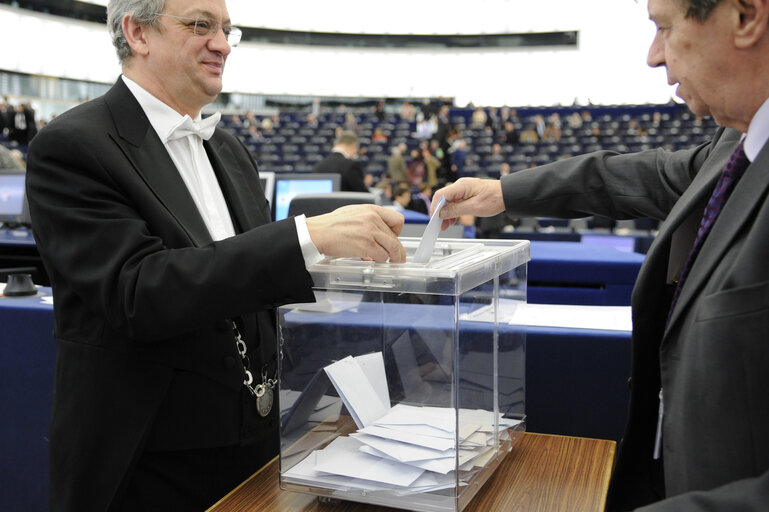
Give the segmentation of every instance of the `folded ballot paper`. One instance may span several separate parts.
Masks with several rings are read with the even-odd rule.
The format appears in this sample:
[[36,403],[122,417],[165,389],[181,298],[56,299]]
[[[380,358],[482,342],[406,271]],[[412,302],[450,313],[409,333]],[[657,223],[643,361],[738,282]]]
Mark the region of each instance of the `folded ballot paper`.
[[[457,483],[457,463],[461,472],[471,471],[476,467],[483,467],[495,454],[494,426],[495,420],[493,411],[446,408],[397,404],[391,408],[382,352],[355,357],[348,357],[325,367],[325,371],[359,429],[347,437],[338,437],[323,449],[313,451],[303,460],[283,474],[294,483],[324,486],[333,489],[357,489],[367,491],[386,490],[400,494],[434,491],[454,487]],[[516,426],[520,421],[498,417],[499,431]]]

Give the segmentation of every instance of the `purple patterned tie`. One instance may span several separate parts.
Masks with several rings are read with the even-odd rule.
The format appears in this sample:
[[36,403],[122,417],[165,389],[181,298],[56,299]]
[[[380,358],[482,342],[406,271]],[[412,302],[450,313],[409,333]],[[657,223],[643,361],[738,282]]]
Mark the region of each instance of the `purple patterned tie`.
[[750,163],[744,151],[743,141],[740,143],[731,156],[729,161],[723,170],[705,210],[698,231],[697,236],[685,263],[675,290],[668,316],[668,323],[691,267],[723,206],[731,193],[736,183],[742,176]]

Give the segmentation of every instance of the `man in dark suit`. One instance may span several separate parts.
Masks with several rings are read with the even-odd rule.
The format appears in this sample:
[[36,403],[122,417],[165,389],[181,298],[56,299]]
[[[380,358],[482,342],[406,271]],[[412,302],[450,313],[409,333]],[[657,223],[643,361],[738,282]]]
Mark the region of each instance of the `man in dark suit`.
[[677,93],[697,116],[712,115],[721,126],[711,141],[693,149],[673,153],[660,149],[625,155],[602,151],[511,174],[499,181],[464,179],[435,194],[451,203],[441,211],[446,226],[461,214],[493,215],[505,210],[515,216],[583,217],[592,213],[618,219],[649,217],[664,221],[639,273],[633,296],[633,337],[630,411],[609,493],[608,510],[641,510],[650,512],[727,511],[769,511],[769,282],[769,81],[769,3],[764,0],[719,1],[693,0],[648,0],[649,15],[658,28],[647,58],[650,66],[665,66],[669,83],[678,83]]
[[42,130],[30,146],[28,165],[28,198],[37,244],[53,286],[57,359],[51,431],[51,503],[53,511],[204,510],[277,454],[277,408],[256,395],[260,389],[269,395],[275,386],[277,359],[273,308],[284,303],[314,301],[308,267],[325,255],[404,261],[404,250],[396,238],[404,219],[398,213],[372,205],[357,205],[313,218],[292,218],[272,224],[255,163],[238,139],[214,126],[219,114],[201,120],[200,111],[220,93],[225,61],[240,33],[231,26],[224,0],[167,0],[161,13],[153,1],[112,0],[108,6],[108,23],[124,72],[107,94],[64,113]]
[[29,104],[19,104],[16,108],[11,120],[8,137],[12,141],[16,142],[21,146],[26,146],[35,135],[37,131],[35,116],[34,111]]
[[332,151],[326,158],[316,164],[314,168],[314,172],[319,173],[337,173],[341,175],[341,183],[340,187],[341,191],[369,192],[365,184],[362,168],[356,158],[359,146],[358,137],[352,132],[346,131],[339,134],[335,141]]

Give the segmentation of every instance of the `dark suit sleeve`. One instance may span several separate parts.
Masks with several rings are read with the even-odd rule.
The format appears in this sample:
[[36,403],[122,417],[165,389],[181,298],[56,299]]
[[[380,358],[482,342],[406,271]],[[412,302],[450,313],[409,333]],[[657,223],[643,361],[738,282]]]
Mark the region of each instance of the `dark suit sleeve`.
[[[710,491],[701,491],[691,492],[667,499],[636,510],[639,512],[699,512],[722,511],[765,512],[769,504],[769,472],[765,472],[760,477],[736,481]],[[723,441],[728,443],[728,432]]]
[[369,192],[363,181],[363,172],[360,163],[356,161],[350,160],[349,166],[344,170],[342,178],[344,182],[342,189],[347,191],[360,192]]
[[[38,245],[54,287],[59,287],[62,308],[78,304],[57,315],[58,337],[88,337],[87,323],[93,318],[105,318],[112,329],[134,339],[157,340],[190,332],[218,320],[241,314],[265,310],[289,302],[312,301],[311,279],[305,269],[293,221],[273,223],[253,227],[239,235],[200,247],[194,246],[173,211],[169,211],[140,177],[112,136],[104,135],[104,115],[80,116],[72,122],[65,118],[41,131],[30,150],[27,180],[30,209]],[[247,183],[258,182],[255,167],[236,170],[249,175]],[[80,129],[90,123],[103,129]]]
[[593,215],[599,215],[615,219],[626,219],[646,217],[663,220],[691,182],[703,162],[709,154],[712,144],[706,143],[694,149],[672,152],[660,149],[631,154],[620,154],[608,151],[601,151],[562,160],[539,167],[515,172],[502,178],[503,196],[507,211],[516,217],[537,216],[572,218]]

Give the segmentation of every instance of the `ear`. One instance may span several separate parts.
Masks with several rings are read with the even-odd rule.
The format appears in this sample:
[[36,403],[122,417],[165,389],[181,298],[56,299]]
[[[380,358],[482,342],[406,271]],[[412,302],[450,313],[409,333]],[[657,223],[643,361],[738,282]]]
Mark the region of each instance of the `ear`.
[[146,38],[145,29],[149,27],[145,25],[141,25],[134,20],[130,14],[125,14],[122,20],[122,28],[125,38],[132,50],[132,53],[140,55],[147,55],[149,52],[149,46]]
[[735,0],[733,3],[738,11],[739,21],[735,34],[735,45],[740,49],[748,48],[755,45],[766,35],[769,22],[769,0]]

